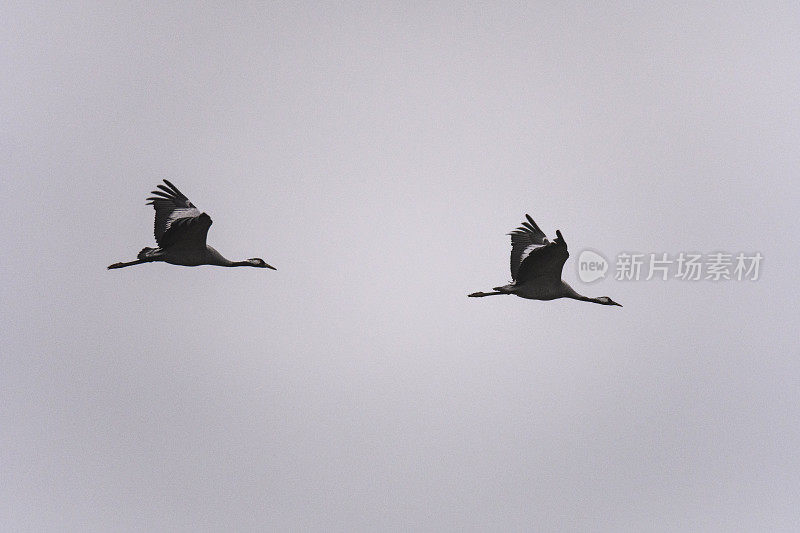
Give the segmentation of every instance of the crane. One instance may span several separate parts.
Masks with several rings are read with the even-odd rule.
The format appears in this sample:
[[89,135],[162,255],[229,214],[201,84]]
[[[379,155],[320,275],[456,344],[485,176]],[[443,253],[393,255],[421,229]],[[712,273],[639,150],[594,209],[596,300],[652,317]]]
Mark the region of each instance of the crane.
[[512,248],[510,259],[510,264],[513,283],[493,288],[493,292],[477,292],[467,295],[471,297],[482,297],[496,295],[513,294],[526,299],[543,300],[551,300],[561,298],[568,298],[605,305],[622,306],[607,296],[589,297],[579,294],[568,284],[561,279],[563,267],[569,255],[566,243],[560,231],[556,230],[556,238],[551,242],[530,216],[525,214],[527,221],[523,221],[522,225],[510,233]]
[[154,233],[158,248],[145,247],[139,253],[135,261],[114,263],[106,268],[115,269],[151,262],[165,262],[170,264],[186,266],[212,265],[230,267],[246,266],[278,270],[259,258],[252,258],[241,261],[232,261],[227,259],[216,250],[206,244],[207,233],[212,223],[211,217],[204,212],[200,212],[184,194],[168,180],[164,179],[164,184],[157,184],[157,190],[152,191],[147,203],[154,206],[155,212]]

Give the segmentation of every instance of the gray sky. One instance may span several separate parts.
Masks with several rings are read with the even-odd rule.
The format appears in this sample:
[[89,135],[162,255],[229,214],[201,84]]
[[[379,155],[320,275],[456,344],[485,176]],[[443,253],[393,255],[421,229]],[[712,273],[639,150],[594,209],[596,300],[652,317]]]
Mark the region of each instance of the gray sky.
[[[0,526],[20,530],[399,530],[784,531],[800,529],[800,370],[797,302],[798,168],[800,161],[800,9],[795,2],[730,4],[701,8],[671,3],[587,5],[422,3],[240,3],[227,5],[12,2],[0,7],[0,118],[3,331],[0,364]],[[112,272],[104,268],[154,244],[147,193],[165,176],[215,219],[208,241],[229,258],[262,257],[280,270],[183,268],[158,263]],[[624,309],[571,301],[535,302],[512,297],[468,299],[465,294],[508,281],[508,237],[527,211],[549,235],[561,228],[572,252],[563,277],[583,293],[614,297]],[[587,286],[576,277],[576,259],[584,247],[612,257],[621,252],[761,252],[764,257],[759,281],[603,281]]]

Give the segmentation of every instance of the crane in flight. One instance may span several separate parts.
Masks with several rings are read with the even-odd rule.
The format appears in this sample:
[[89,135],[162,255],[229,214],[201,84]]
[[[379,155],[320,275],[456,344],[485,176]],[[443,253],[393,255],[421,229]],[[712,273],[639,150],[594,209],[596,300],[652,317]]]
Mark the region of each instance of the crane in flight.
[[211,217],[204,212],[200,212],[185,195],[178,190],[170,181],[164,179],[164,184],[157,185],[158,189],[151,192],[152,196],[148,198],[148,205],[153,205],[155,210],[154,235],[158,244],[157,248],[144,247],[137,256],[137,260],[128,262],[120,262],[110,265],[107,269],[116,269],[149,262],[165,262],[170,264],[187,266],[211,265],[228,267],[247,266],[277,270],[260,258],[252,258],[241,261],[232,261],[225,258],[216,250],[206,244],[207,233],[212,223]]
[[526,299],[543,300],[551,300],[561,298],[567,298],[606,305],[622,306],[607,296],[589,297],[579,294],[568,284],[561,279],[563,266],[569,256],[566,243],[560,231],[556,231],[557,238],[550,242],[545,235],[530,216],[526,214],[526,220],[521,226],[510,233],[512,247],[510,262],[513,283],[493,288],[493,292],[477,292],[467,295],[471,297],[482,297],[496,295],[513,294]]

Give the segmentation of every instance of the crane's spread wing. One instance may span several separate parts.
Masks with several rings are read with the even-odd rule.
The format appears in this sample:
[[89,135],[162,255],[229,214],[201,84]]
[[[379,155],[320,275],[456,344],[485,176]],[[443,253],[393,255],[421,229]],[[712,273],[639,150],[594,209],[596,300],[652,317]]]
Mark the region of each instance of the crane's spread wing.
[[524,260],[528,257],[531,252],[537,248],[548,244],[549,242],[545,235],[529,215],[526,214],[527,222],[523,222],[521,226],[510,233],[512,248],[510,260],[510,266],[512,275],[512,279],[517,280],[520,267]]
[[569,256],[567,245],[560,231],[556,231],[557,236],[553,241],[533,249],[528,254],[522,261],[518,269],[516,277],[514,278],[517,283],[523,283],[531,279],[539,277],[557,277],[560,281],[563,266]]
[[148,205],[153,205],[155,210],[154,234],[156,240],[160,247],[165,248],[180,243],[193,247],[205,248],[207,232],[212,223],[211,218],[206,214],[199,211],[184,194],[179,191],[170,181],[163,179],[165,185],[157,185],[158,189],[151,192],[154,196],[148,197]]

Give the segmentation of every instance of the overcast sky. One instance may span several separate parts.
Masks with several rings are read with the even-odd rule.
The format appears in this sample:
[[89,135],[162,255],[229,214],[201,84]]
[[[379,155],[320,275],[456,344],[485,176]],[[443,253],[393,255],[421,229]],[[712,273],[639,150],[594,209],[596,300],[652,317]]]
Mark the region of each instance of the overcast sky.
[[[800,9],[796,3],[725,3],[699,9],[695,3],[403,3],[227,3],[9,2],[0,7],[0,203],[2,322],[0,371],[0,524],[4,530],[57,531],[180,530],[315,530],[787,531],[800,529],[800,358],[797,267],[800,131]],[[208,242],[231,259],[262,257],[279,271],[151,264],[109,272],[105,267],[154,244],[148,192],[167,177],[214,220]],[[563,277],[583,294],[612,296],[623,308],[572,301],[536,302],[508,296],[468,300],[466,294],[508,282],[508,236],[529,212],[548,235],[561,228],[572,253]],[[758,281],[617,281],[612,276],[588,286],[577,278],[577,256],[588,247],[613,260],[618,253],[759,252],[764,256]]]

